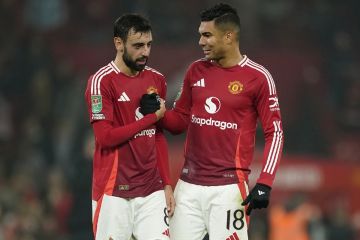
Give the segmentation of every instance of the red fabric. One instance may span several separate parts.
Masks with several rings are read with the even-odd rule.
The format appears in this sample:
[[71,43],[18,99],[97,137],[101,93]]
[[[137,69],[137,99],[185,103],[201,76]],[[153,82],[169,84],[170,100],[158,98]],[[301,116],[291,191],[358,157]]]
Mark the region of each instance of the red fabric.
[[149,114],[140,120],[124,126],[118,127],[113,127],[110,121],[97,121],[92,124],[93,126],[94,132],[96,139],[101,145],[103,147],[111,147],[116,146],[123,143],[133,137],[137,133],[142,130],[148,127],[156,122],[156,114]]
[[157,166],[164,185],[171,185],[171,180],[170,175],[168,153],[168,147],[167,142],[164,135],[163,134],[159,128],[155,136],[156,140],[156,146],[157,162]]
[[181,94],[173,110],[166,112],[162,125],[171,132],[180,132],[186,129],[187,133],[184,152],[185,161],[183,170],[181,174],[181,179],[194,184],[205,185],[221,185],[237,183],[241,181],[247,181],[253,157],[255,142],[255,136],[258,119],[261,122],[265,138],[265,144],[262,170],[258,182],[271,186],[273,182],[281,157],[283,142],[283,137],[280,110],[275,84],[269,72],[262,66],[245,57],[239,64],[228,68],[223,68],[210,61],[203,59],[194,62],[189,68],[185,76]]
[[98,200],[102,195],[113,170],[115,156],[118,152],[118,165],[112,192],[112,195],[125,198],[143,197],[148,195],[163,188],[160,172],[157,168],[157,155],[155,135],[156,135],[156,114],[150,114],[143,116],[139,110],[139,105],[142,95],[151,92],[156,92],[165,99],[166,91],[165,79],[163,75],[152,68],[146,67],[135,76],[128,76],[122,73],[113,62],[111,62],[99,70],[89,78],[85,95],[88,108],[90,122],[92,123],[95,137],[95,148],[93,166],[93,182],[92,186],[93,200]]
[[179,134],[183,132],[187,129],[189,122],[189,117],[186,113],[182,114],[175,111],[178,111],[174,109],[173,111],[167,111],[165,112],[165,116],[160,122],[161,126],[166,129],[173,134]]

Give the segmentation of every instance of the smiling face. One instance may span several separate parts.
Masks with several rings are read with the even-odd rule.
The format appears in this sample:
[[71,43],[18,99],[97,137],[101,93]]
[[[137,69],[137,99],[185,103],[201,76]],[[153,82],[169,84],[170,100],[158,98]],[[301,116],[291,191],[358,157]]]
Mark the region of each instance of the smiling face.
[[199,44],[203,51],[206,59],[211,60],[219,61],[221,59],[225,57],[226,49],[226,41],[225,43],[226,38],[225,33],[215,26],[215,24],[214,20],[212,21],[202,21],[199,27],[199,33],[200,35]]

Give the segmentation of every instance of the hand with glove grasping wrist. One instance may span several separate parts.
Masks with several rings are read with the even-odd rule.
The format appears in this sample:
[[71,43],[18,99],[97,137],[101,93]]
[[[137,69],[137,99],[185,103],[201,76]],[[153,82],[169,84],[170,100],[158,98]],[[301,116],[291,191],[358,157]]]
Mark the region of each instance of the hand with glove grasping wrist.
[[159,95],[155,93],[150,93],[152,94],[144,94],[140,100],[140,108],[139,110],[144,116],[151,113],[155,113],[156,111],[160,109],[160,99]]

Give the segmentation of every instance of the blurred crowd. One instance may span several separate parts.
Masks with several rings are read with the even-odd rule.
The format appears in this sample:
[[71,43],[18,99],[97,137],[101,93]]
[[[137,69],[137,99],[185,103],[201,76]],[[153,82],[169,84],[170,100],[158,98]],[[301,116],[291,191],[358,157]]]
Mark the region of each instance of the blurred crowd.
[[[219,1],[209,0],[204,1],[128,0],[121,1],[103,0],[1,0],[0,5],[0,26],[2,30],[0,41],[0,138],[0,240],[91,239],[91,158],[93,144],[84,101],[84,91],[87,78],[100,67],[112,60],[115,55],[112,42],[112,24],[119,15],[128,12],[137,12],[148,16],[154,28],[154,45],[149,64],[167,75],[168,85],[168,103],[172,102],[182,80],[182,75],[190,62],[202,56],[197,46],[199,11]],[[272,73],[278,89],[286,136],[285,154],[314,155],[323,158],[355,163],[360,161],[360,70],[359,47],[360,35],[359,2],[354,0],[340,1],[312,0],[245,0],[239,1],[227,0],[239,10],[242,23],[241,50],[251,58],[265,65]],[[346,209],[340,204],[327,214],[324,209],[317,209],[318,214],[309,218],[302,216],[312,227],[307,239],[356,239],[352,225],[348,221]],[[271,216],[259,214],[254,216],[253,225],[261,230],[253,231],[253,239],[273,239],[271,229],[276,229],[276,223]],[[285,217],[287,213],[292,212],[304,200],[292,199],[285,203],[275,206],[267,213]],[[175,139],[170,138],[170,144],[175,143]]]

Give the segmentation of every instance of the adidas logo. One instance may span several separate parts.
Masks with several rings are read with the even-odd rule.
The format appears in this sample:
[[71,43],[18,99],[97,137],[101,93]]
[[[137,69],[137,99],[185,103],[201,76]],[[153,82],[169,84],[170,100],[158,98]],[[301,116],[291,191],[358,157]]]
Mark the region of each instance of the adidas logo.
[[193,85],[193,86],[204,87],[205,87],[205,83],[204,78],[203,78],[199,80],[194,84]]
[[235,232],[227,238],[225,239],[228,240],[239,240],[239,238],[236,232]]
[[162,234],[166,236],[170,237],[169,229],[166,229]]
[[261,196],[262,195],[266,193],[260,190],[258,190],[258,194]]
[[130,101],[130,99],[125,92],[122,92],[122,93],[119,98],[118,101],[122,102],[121,101],[123,102]]

